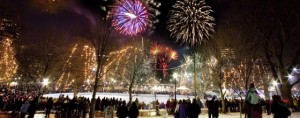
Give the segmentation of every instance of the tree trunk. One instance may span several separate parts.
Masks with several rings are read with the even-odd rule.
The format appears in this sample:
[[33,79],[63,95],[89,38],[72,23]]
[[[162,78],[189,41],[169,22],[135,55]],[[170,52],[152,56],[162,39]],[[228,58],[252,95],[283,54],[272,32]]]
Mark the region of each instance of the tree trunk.
[[221,89],[221,94],[222,104],[222,113],[226,113],[225,108],[226,107],[225,104],[225,93],[222,92],[222,91]]
[[131,104],[132,100],[132,85],[134,84],[130,83],[129,90],[129,104]]
[[100,62],[98,62],[97,66],[96,75],[95,82],[93,87],[93,91],[90,107],[89,118],[94,118],[95,112],[95,108],[96,98],[95,100],[96,96],[96,92],[98,91],[98,87],[100,78],[99,76],[100,68]]
[[264,90],[264,94],[266,99],[270,99],[270,97],[267,84],[264,82],[263,86]]
[[280,89],[281,95],[283,100],[289,100],[289,103],[293,103],[293,101],[291,91],[292,86],[287,82],[286,83],[282,83],[281,87],[280,85]]
[[76,97],[78,93],[78,91],[77,86],[79,85],[75,84],[74,89],[74,95],[72,96]]

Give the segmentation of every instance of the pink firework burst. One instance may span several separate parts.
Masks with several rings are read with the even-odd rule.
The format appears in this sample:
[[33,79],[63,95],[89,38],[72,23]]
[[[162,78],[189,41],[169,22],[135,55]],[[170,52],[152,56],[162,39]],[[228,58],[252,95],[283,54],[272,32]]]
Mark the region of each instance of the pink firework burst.
[[122,34],[127,35],[135,35],[145,30],[145,29],[148,24],[149,20],[148,16],[148,12],[145,6],[141,1],[137,0],[119,0],[121,1],[117,2],[113,10],[112,15],[112,24],[114,28]]

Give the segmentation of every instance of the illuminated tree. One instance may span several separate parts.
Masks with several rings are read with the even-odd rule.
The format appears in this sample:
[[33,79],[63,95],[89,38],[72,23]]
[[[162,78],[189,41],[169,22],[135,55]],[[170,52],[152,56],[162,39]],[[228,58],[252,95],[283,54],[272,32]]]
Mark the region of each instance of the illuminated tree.
[[12,80],[15,76],[16,72],[18,68],[18,64],[16,59],[15,56],[15,52],[12,42],[13,44],[12,40],[7,38],[7,39],[2,40],[0,44],[0,77],[0,83],[8,83],[12,81]]
[[61,90],[68,89],[74,90],[75,97],[76,95],[78,90],[85,90],[90,89],[90,83],[95,74],[94,71],[96,63],[95,57],[95,52],[92,47],[86,40],[86,39],[78,37],[79,38],[75,38],[75,40],[73,44],[68,46],[72,47],[67,49],[69,53],[66,57],[66,59],[63,66],[63,72],[57,81],[56,88],[57,89]]
[[63,71],[62,70],[63,65],[64,53],[63,46],[65,38],[64,36],[58,33],[52,32],[48,32],[44,34],[46,38],[42,40],[37,40],[33,42],[30,42],[26,40],[21,40],[17,42],[18,44],[16,58],[20,64],[19,65],[18,73],[28,84],[35,85],[37,89],[41,92],[42,84],[43,79],[49,79],[50,83],[49,87],[56,84],[57,83],[54,83],[57,78],[59,78]]
[[111,37],[111,34],[110,36],[112,29],[111,24],[108,19],[101,19],[98,23],[97,29],[92,36],[88,39],[92,45],[95,51],[96,59],[95,75],[94,84],[92,84],[92,91],[93,91],[91,103],[90,108],[89,117],[92,118],[94,117],[95,113],[96,92],[99,90],[101,78],[102,80],[104,75],[105,77],[105,66],[108,62],[108,56],[107,56],[114,46],[113,39],[114,41],[115,37]]

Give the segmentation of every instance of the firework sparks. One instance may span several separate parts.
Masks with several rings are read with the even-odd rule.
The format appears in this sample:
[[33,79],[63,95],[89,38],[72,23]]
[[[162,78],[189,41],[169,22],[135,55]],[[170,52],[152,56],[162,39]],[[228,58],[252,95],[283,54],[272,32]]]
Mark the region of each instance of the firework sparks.
[[172,9],[170,13],[170,18],[167,23],[168,23],[167,29],[171,32],[171,36],[176,39],[177,42],[181,41],[181,43],[185,43],[190,45],[193,46],[199,44],[200,44],[204,41],[210,38],[212,32],[214,32],[213,28],[214,26],[214,22],[213,24],[214,18],[209,14],[213,12],[210,6],[207,6],[204,0],[184,0],[182,1],[177,1],[173,7],[173,11]]
[[150,53],[154,55],[158,55],[156,54],[160,53],[161,48],[160,50],[161,47],[158,45],[153,45],[151,48]]
[[146,26],[147,26],[149,21],[148,16],[148,12],[143,3],[138,0],[122,0],[118,2],[113,10],[112,19],[113,17],[112,24],[116,30],[120,32],[121,34],[130,35],[135,35],[145,30]]
[[172,50],[171,50],[169,55],[170,57],[170,59],[175,60],[178,58],[178,55],[176,51]]
[[169,63],[173,60],[177,60],[178,56],[177,52],[166,46],[155,44],[151,46],[150,54],[154,55],[155,56],[154,60],[157,61],[154,66],[160,68],[162,72],[164,77],[166,77],[168,74]]
[[161,3],[154,0],[143,0],[147,5],[148,10],[149,14],[149,20],[150,18],[149,24],[149,28],[150,30],[154,30],[155,28],[155,24],[159,22],[159,19],[156,17],[162,13],[158,10],[161,5]]

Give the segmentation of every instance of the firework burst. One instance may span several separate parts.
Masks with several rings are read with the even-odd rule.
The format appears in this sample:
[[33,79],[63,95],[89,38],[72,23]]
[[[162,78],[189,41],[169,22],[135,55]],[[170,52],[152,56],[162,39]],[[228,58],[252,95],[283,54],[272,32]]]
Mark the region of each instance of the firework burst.
[[155,44],[154,44],[151,46],[150,53],[151,54],[155,56],[154,60],[156,61],[154,66],[159,69],[161,69],[163,75],[165,78],[168,74],[169,63],[172,61],[177,60],[178,56],[177,52],[174,50],[166,46]]
[[176,51],[172,50],[171,50],[169,55],[170,57],[169,56],[170,59],[175,60],[178,58],[178,55]]
[[173,7],[173,9],[170,13],[170,17],[167,23],[168,24],[167,29],[171,32],[171,36],[176,39],[177,42],[185,43],[191,46],[197,45],[210,38],[212,32],[214,32],[213,27],[214,29],[214,22],[213,24],[214,18],[209,14],[213,12],[210,6],[207,6],[204,0],[184,0],[182,1],[177,1]]
[[112,15],[113,21],[112,19],[112,24],[116,30],[125,35],[135,35],[145,30],[145,29],[148,24],[149,20],[148,15],[148,11],[143,3],[138,0],[119,0],[121,1],[117,2],[115,7],[113,10]]
[[145,4],[146,2],[149,14],[149,20],[150,18],[149,25],[150,30],[154,30],[155,28],[155,24],[159,22],[159,19],[156,17],[162,13],[158,10],[161,5],[161,3],[154,0],[143,0]]

